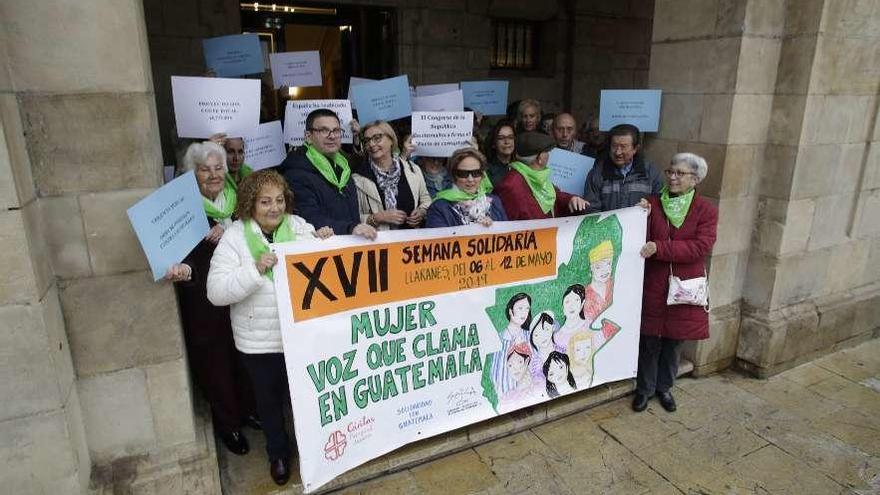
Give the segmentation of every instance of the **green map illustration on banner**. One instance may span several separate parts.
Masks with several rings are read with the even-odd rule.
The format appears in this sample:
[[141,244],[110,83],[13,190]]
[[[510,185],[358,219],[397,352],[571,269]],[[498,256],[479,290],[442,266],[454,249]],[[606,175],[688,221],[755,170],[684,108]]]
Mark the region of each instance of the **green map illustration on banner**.
[[[592,383],[594,355],[621,329],[615,322],[598,318],[611,304],[615,274],[622,246],[622,227],[616,215],[601,218],[596,215],[584,218],[575,233],[571,260],[560,264],[557,276],[554,280],[495,289],[495,304],[485,309],[502,341],[502,351],[486,355],[482,373],[483,395],[498,413],[501,400],[519,400],[546,394],[550,398],[578,389],[588,388]],[[529,388],[523,388],[523,382],[527,382]]]

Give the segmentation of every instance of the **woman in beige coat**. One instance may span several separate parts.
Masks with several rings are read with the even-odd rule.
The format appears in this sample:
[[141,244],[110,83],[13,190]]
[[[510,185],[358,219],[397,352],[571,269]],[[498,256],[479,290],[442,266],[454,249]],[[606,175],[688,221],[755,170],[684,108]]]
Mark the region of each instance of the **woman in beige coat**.
[[376,121],[363,127],[361,134],[364,146],[365,160],[353,176],[358,192],[359,209],[362,221],[381,230],[409,228],[417,228],[422,226],[431,200],[422,171],[417,165],[398,156],[398,140],[396,134],[390,125],[383,121]]

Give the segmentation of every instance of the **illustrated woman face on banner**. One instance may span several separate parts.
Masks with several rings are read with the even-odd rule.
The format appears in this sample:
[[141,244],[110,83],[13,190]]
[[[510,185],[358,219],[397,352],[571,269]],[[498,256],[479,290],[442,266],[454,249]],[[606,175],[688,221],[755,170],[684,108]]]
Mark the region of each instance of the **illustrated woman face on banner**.
[[522,344],[517,344],[508,352],[507,363],[509,372],[514,379],[518,384],[526,380],[529,374],[529,367],[531,356],[526,347]]
[[509,321],[512,325],[520,327],[524,330],[528,330],[531,317],[530,311],[531,307],[531,297],[524,293],[518,293],[511,298],[507,306],[507,316]]
[[581,311],[582,309],[585,297],[585,291],[583,286],[578,283],[567,288],[563,296],[562,304],[563,308],[563,313],[567,321],[574,318],[582,317]]
[[588,255],[590,264],[590,268],[592,276],[592,283],[598,283],[603,284],[609,281],[612,274],[613,246],[610,240],[605,240],[592,249]]

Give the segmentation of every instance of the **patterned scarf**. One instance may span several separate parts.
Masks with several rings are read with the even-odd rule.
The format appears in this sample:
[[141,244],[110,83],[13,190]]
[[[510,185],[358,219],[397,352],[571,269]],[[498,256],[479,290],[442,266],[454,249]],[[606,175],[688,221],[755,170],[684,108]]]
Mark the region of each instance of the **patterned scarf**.
[[691,189],[688,193],[673,197],[669,195],[668,187],[664,186],[661,191],[660,199],[663,210],[670,223],[676,228],[680,228],[684,221],[688,212],[693,199],[695,190]]
[[372,170],[375,175],[377,184],[384,196],[385,210],[392,210],[397,209],[397,203],[398,185],[401,175],[401,166],[396,159],[392,161],[392,166],[390,171],[384,171],[379,168],[370,159],[370,165]]

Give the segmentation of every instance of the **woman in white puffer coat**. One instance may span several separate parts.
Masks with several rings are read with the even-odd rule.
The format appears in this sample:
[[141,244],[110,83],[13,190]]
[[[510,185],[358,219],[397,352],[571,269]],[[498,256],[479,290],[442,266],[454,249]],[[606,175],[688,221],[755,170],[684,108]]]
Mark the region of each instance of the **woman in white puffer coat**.
[[284,427],[283,409],[289,398],[289,392],[274,287],[272,267],[277,263],[277,257],[268,249],[271,242],[287,242],[316,237],[324,239],[333,235],[333,231],[329,226],[316,230],[301,217],[291,214],[293,197],[284,178],[274,171],[259,171],[247,177],[239,186],[236,212],[238,219],[224,233],[212,257],[207,282],[207,297],[216,307],[229,305],[235,346],[243,355],[243,361],[252,381],[257,407],[266,439],[266,449],[270,464],[270,475],[277,484],[284,485],[289,478],[289,462],[291,455],[288,437]]

